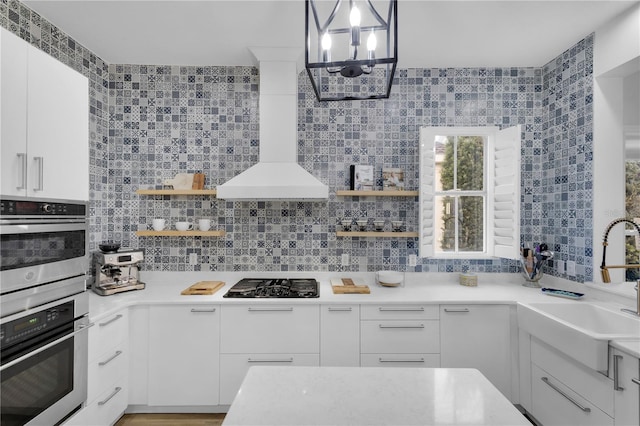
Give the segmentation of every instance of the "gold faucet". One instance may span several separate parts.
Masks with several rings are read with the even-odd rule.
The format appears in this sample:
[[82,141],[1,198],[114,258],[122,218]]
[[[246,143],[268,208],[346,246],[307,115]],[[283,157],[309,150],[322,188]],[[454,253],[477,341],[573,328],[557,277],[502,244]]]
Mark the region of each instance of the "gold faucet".
[[611,222],[607,227],[604,233],[602,245],[603,245],[603,256],[602,263],[600,267],[601,271],[602,279],[604,283],[610,283],[611,281],[610,275],[608,269],[612,268],[616,268],[633,269],[640,268],[640,264],[636,264],[614,265],[607,266],[605,261],[606,257],[606,249],[608,245],[608,241],[607,243],[609,233],[614,226],[620,223],[628,223],[634,226],[640,236],[640,225],[629,219],[625,218],[618,218]]

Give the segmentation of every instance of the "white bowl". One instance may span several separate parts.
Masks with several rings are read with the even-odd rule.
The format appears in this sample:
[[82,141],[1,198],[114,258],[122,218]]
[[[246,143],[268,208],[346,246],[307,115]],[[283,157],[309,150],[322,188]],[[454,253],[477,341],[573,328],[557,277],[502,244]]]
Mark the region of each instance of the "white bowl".
[[376,274],[376,281],[379,285],[383,286],[392,287],[397,287],[402,285],[404,280],[404,273],[396,271],[377,271]]
[[360,219],[356,221],[356,222],[361,231],[367,230],[366,229],[368,224],[368,220],[366,219]]

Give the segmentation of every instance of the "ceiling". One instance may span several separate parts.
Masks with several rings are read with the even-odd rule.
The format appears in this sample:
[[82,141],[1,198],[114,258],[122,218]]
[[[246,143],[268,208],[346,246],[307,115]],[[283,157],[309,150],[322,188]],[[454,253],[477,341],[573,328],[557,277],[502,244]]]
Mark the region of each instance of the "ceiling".
[[[130,64],[223,65],[255,65],[254,59],[247,48],[253,46],[299,46],[302,52],[304,44],[304,1],[235,0],[165,1],[151,0],[22,0],[26,5],[57,26],[108,63]],[[399,0],[398,13],[399,67],[537,67],[542,66],[609,20],[637,2],[616,0],[600,1],[507,1],[459,1]]]

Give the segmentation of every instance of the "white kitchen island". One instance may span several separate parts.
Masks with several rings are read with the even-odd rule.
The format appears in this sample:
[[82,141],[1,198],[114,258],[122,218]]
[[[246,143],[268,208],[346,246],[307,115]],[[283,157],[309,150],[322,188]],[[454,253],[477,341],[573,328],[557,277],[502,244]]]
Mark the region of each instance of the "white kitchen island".
[[517,425],[531,425],[528,421],[477,369],[432,368],[299,367],[256,366],[251,367],[223,423],[228,426],[269,425]]

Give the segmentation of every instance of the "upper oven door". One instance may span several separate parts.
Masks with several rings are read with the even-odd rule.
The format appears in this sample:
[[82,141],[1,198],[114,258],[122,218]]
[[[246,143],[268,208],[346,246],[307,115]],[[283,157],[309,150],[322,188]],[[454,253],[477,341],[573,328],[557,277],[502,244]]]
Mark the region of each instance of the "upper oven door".
[[0,290],[1,294],[85,274],[88,269],[88,228],[86,220],[82,218],[74,219],[69,218],[60,220],[0,220]]

